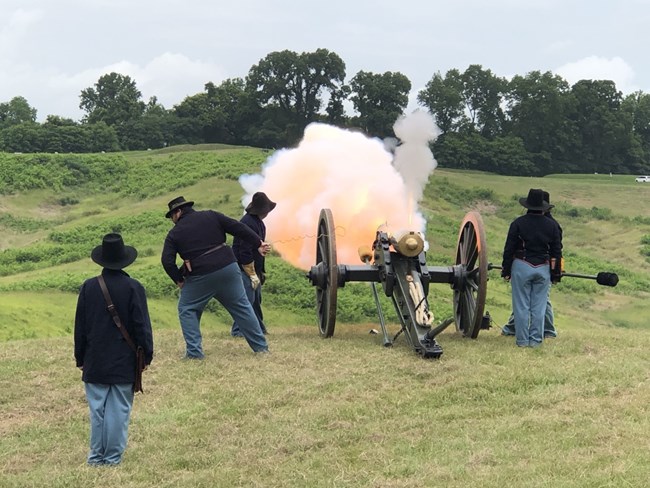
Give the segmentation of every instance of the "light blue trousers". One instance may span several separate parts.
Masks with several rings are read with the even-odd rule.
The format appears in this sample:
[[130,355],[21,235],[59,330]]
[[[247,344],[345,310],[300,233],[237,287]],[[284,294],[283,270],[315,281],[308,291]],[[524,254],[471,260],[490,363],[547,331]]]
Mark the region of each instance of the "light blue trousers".
[[88,464],[95,465],[114,465],[120,463],[127,444],[128,429],[134,394],[132,390],[133,384],[107,384],[85,383],[86,396],[90,413],[90,450],[87,460]]
[[[261,306],[262,300],[262,284],[255,289],[252,288],[251,280],[245,273],[241,273],[243,284],[247,297],[253,308],[253,310],[257,318],[262,331],[265,335],[267,331],[263,319],[263,314]],[[239,325],[235,320],[231,329],[231,335],[240,337],[241,333]]]
[[[557,337],[557,332],[554,326],[554,313],[552,305],[550,299],[550,291],[551,287],[549,287],[549,296],[547,300],[544,324],[544,337]],[[502,331],[503,335],[510,336],[514,336],[515,332],[514,313],[511,314],[506,324],[502,327]]]
[[511,270],[512,302],[515,324],[515,336],[517,345],[535,347],[541,345],[543,338],[544,320],[550,285],[550,269],[548,264],[534,266],[520,259],[514,259]]
[[237,263],[233,263],[223,268],[208,274],[191,276],[187,277],[181,291],[178,306],[179,319],[186,344],[186,356],[193,358],[204,358],[200,328],[200,321],[203,311],[210,300],[215,297],[229,313],[240,329],[252,350],[256,352],[268,350],[268,345],[252,307],[246,295],[242,281],[242,274]]

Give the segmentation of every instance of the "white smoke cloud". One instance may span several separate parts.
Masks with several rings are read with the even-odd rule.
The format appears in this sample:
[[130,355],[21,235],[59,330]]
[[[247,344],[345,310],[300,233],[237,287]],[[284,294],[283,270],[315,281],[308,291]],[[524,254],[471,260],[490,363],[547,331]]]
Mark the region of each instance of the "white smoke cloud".
[[429,148],[428,143],[436,139],[441,132],[428,112],[417,110],[407,116],[400,117],[394,125],[394,131],[403,143],[395,148],[394,165],[404,180],[409,191],[415,201],[419,202],[429,176],[438,165]]
[[358,247],[371,245],[379,228],[396,234],[404,230],[425,231],[425,220],[417,210],[416,203],[429,176],[435,167],[435,161],[428,147],[428,141],[437,134],[433,120],[423,112],[402,118],[394,128],[403,142],[395,151],[395,160],[382,141],[351,131],[324,124],[312,123],[305,129],[304,138],[296,148],[277,151],[265,162],[259,175],[241,175],[240,182],[246,193],[243,199],[244,206],[250,201],[254,192],[262,191],[278,205],[266,218],[267,238],[282,257],[296,266],[307,270],[315,263],[316,233],[321,208],[331,209],[335,226],[337,258],[340,264],[359,264]]

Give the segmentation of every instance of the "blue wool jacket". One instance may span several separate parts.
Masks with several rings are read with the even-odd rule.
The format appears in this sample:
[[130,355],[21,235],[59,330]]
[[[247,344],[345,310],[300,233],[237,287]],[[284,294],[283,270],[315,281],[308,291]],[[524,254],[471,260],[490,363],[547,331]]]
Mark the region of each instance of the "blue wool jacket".
[[262,238],[247,226],[221,213],[212,210],[196,211],[191,208],[185,208],[177,222],[167,235],[164,244],[161,259],[162,264],[166,272],[175,283],[183,281],[183,277],[176,264],[177,253],[184,260],[190,260],[193,275],[200,275],[207,274],[222,268],[236,261],[231,247],[225,245],[214,252],[201,256],[207,251],[226,242],[226,234],[230,234],[243,239],[256,249],[261,245]]
[[[259,253],[257,249],[260,245],[254,245],[245,240],[235,236],[233,243],[233,251],[237,260],[240,265],[248,264],[254,262],[255,271],[259,275],[266,272],[265,267],[265,258]],[[259,216],[246,213],[240,221],[249,227],[264,240],[266,239],[266,227],[262,220]]]
[[548,262],[551,257],[559,260],[562,256],[562,239],[561,228],[557,222],[541,213],[529,212],[512,221],[510,226],[504,247],[501,276],[505,277],[510,276],[513,259],[521,259],[535,266],[541,265]]
[[[124,338],[107,309],[107,305],[98,281],[95,277],[85,281],[80,290],[76,309],[74,335],[74,351],[77,367],[83,367],[82,380],[89,383],[114,384],[131,383],[135,382],[136,355]],[[133,341],[144,349],[146,364],[150,364],[153,357],[153,338],[145,291],[142,285],[122,270],[111,270],[104,268],[102,274],[113,303],[123,324]]]

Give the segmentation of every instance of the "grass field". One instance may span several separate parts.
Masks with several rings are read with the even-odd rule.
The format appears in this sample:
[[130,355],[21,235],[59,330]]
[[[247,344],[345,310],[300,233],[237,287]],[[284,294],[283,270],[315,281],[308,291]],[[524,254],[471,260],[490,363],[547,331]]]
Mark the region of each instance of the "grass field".
[[[513,339],[500,336],[498,327],[510,314],[509,287],[492,271],[486,307],[496,326],[480,333],[478,340],[462,339],[450,328],[438,337],[445,354],[438,360],[421,360],[400,337],[393,348],[382,348],[380,336],[367,333],[379,326],[372,314],[347,311],[358,302],[372,305],[372,296],[366,284],[350,284],[339,290],[341,310],[333,339],[318,338],[311,286],[301,275],[272,255],[269,276],[274,288],[264,296],[272,355],[255,357],[243,341],[229,337],[229,318],[213,305],[203,319],[205,362],[182,362],[183,342],[176,316],[176,297],[159,264],[162,231],[151,212],[163,214],[167,203],[181,188],[166,189],[155,177],[142,178],[139,192],[122,194],[86,187],[58,190],[43,188],[2,196],[0,206],[0,306],[0,487],[8,487],[467,487],[646,487],[650,476],[650,326],[650,264],[647,251],[650,233],[650,185],[635,184],[633,175],[591,175],[518,178],[439,169],[430,179],[421,208],[427,218],[431,264],[452,264],[459,225],[466,211],[479,209],[485,222],[490,260],[498,264],[508,224],[522,210],[516,200],[534,186],[549,190],[563,229],[568,272],[616,271],[622,280],[616,288],[599,287],[593,280],[565,279],[551,291],[559,337],[536,350],[515,348]],[[127,451],[120,468],[100,469],[85,466],[88,440],[87,408],[78,370],[74,367],[72,333],[76,286],[99,271],[81,242],[100,242],[89,226],[99,220],[127,229],[142,254],[128,272],[147,285],[156,349],[154,361],[144,377],[145,394],[136,396]],[[181,193],[205,207],[238,216],[241,189],[232,174],[256,169],[267,155],[229,149],[219,164],[202,148],[196,157],[206,177],[182,187]],[[125,168],[142,175],[156,174],[170,157],[184,157],[182,151],[125,155]],[[431,285],[429,299],[438,318],[450,315],[452,294],[447,285]],[[142,232],[129,222],[133,216],[153,222]],[[48,253],[50,245],[70,258],[60,263]],[[74,194],[78,204],[60,205],[61,196]],[[394,315],[385,306],[392,333],[397,333]]]

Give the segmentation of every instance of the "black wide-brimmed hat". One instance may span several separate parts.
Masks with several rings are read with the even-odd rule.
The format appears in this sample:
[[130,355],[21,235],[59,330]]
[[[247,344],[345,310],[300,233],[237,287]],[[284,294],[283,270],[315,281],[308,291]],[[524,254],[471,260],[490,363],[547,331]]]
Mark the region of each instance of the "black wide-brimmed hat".
[[262,215],[267,214],[275,208],[276,203],[271,201],[264,192],[256,192],[253,196],[250,204],[245,209],[247,213],[254,215]]
[[549,203],[549,209],[551,209],[555,207],[553,204],[550,204],[550,196],[549,192],[545,191],[543,191],[543,200],[548,203]]
[[550,204],[544,200],[544,191],[541,189],[530,189],[527,198],[519,198],[519,203],[526,208],[530,210],[537,211],[545,211],[550,208]]
[[165,216],[166,218],[170,218],[172,213],[177,209],[186,206],[191,206],[195,203],[192,201],[186,201],[182,195],[172,200],[168,204],[169,209]]
[[134,247],[125,245],[120,234],[110,233],[104,236],[102,244],[94,248],[91,253],[91,260],[105,268],[116,270],[124,268],[133,263],[137,256],[137,251]]

